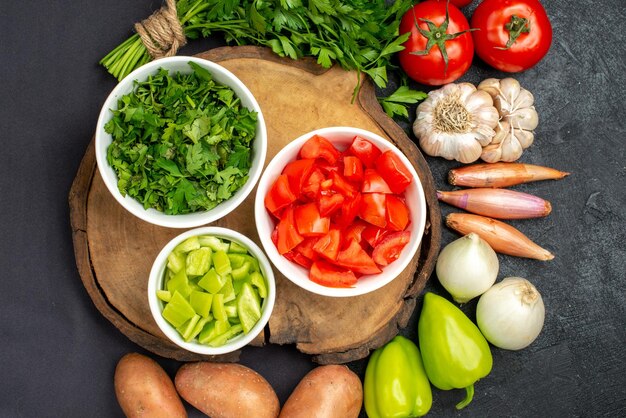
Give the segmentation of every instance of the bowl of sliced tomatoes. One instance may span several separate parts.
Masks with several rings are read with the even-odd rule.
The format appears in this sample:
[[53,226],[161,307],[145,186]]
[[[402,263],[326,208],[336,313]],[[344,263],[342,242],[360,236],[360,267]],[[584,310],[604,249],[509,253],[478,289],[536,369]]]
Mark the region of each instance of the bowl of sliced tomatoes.
[[323,296],[342,297],[362,295],[381,288],[399,276],[416,254],[423,235],[426,219],[426,204],[423,188],[419,177],[408,158],[392,143],[379,135],[362,129],[350,127],[328,127],[304,134],[286,145],[269,163],[260,179],[255,199],[255,221],[261,242],[271,262],[288,279],[304,289]]

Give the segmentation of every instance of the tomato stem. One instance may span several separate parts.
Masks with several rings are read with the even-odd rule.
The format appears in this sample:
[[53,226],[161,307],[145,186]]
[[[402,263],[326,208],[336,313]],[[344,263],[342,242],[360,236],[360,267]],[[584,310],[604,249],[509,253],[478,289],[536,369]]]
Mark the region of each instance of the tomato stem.
[[512,15],[510,21],[505,24],[505,28],[509,33],[509,39],[504,47],[497,47],[497,49],[506,50],[510,49],[512,45],[516,42],[519,36],[523,33],[529,33],[531,29],[530,26],[530,21],[526,18],[519,17],[515,15]]

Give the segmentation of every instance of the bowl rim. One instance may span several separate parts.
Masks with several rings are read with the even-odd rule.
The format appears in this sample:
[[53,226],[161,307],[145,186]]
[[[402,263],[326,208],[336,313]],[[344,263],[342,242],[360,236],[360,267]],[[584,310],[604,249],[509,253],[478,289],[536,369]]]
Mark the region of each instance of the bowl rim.
[[[171,239],[161,250],[154,260],[148,279],[147,293],[150,311],[157,325],[167,338],[179,347],[191,352],[207,355],[220,355],[235,351],[245,346],[257,337],[264,329],[272,313],[276,297],[276,285],[271,263],[260,248],[248,237],[234,230],[228,228],[208,226],[192,229],[182,233]],[[259,262],[259,266],[266,280],[268,288],[268,296],[263,300],[261,317],[248,334],[241,334],[220,347],[212,347],[195,342],[185,342],[175,328],[164,319],[162,315],[163,303],[156,297],[156,291],[161,288],[167,261],[167,257],[178,244],[191,237],[201,235],[211,235],[237,242],[246,247],[249,251]]]
[[335,297],[349,297],[363,295],[379,289],[393,281],[410,263],[418,250],[424,234],[427,208],[424,191],[421,178],[408,158],[398,147],[389,140],[373,132],[360,128],[345,126],[332,126],[313,130],[297,137],[284,147],[271,159],[259,181],[255,198],[255,220],[257,231],[260,237],[267,233],[268,238],[271,231],[265,231],[264,224],[267,219],[271,219],[264,206],[264,195],[271,186],[270,172],[275,171],[276,167],[280,167],[278,174],[289,160],[285,156],[297,151],[307,139],[314,135],[324,136],[331,134],[361,136],[367,139],[374,138],[374,142],[383,151],[390,149],[399,156],[414,178],[418,180],[414,182],[418,199],[415,205],[419,213],[419,224],[411,227],[411,242],[402,250],[411,253],[402,260],[397,260],[383,268],[383,273],[387,273],[384,280],[378,280],[373,286],[363,287],[337,288],[323,286],[308,279],[302,280],[298,277],[303,274],[304,268],[299,266],[280,255],[272,241],[268,239],[260,239],[266,253],[273,264],[286,278],[303,289],[322,296]]
[[[126,210],[142,220],[158,226],[173,228],[189,228],[198,227],[215,221],[227,215],[238,207],[251,193],[261,177],[267,154],[267,128],[261,107],[249,88],[233,73],[219,64],[202,58],[191,56],[172,56],[151,61],[134,70],[118,83],[106,98],[100,111],[95,130],[95,144],[96,164],[101,177],[106,187],[118,203]],[[253,146],[254,155],[246,183],[231,197],[210,210],[185,214],[169,215],[152,208],[144,209],[141,203],[128,195],[122,196],[117,187],[117,175],[106,159],[106,148],[111,141],[111,136],[104,131],[104,126],[111,117],[110,109],[117,109],[117,99],[132,90],[135,80],[142,80],[162,67],[166,68],[170,65],[186,64],[190,61],[195,62],[215,74],[220,78],[226,78],[228,82],[219,82],[232,88],[238,97],[242,99],[241,91],[250,105],[246,106],[258,114],[256,134]],[[253,164],[258,158],[258,165]],[[104,145],[104,152],[100,151]]]

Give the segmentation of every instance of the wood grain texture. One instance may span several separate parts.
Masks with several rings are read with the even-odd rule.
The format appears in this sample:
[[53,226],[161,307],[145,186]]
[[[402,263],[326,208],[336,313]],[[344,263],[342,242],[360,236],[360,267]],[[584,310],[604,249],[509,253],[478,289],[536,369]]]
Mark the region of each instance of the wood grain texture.
[[[424,286],[433,269],[440,242],[440,215],[430,170],[416,146],[411,142],[402,129],[384,114],[375,97],[373,85],[366,81],[355,103],[351,104],[352,92],[357,81],[356,74],[337,67],[325,70],[309,59],[296,61],[280,58],[267,49],[255,47],[222,47],[198,55],[203,58],[218,62],[239,77],[254,94],[263,112],[268,130],[268,148],[267,163],[289,141],[311,130],[329,126],[353,126],[369,130],[388,138],[400,148],[413,163],[422,181],[429,210],[427,226],[421,246],[409,267],[392,283],[370,294],[348,299],[327,298],[308,293],[277,273],[277,297],[275,307],[265,335],[260,335],[253,344],[262,345],[267,341],[278,344],[296,344],[300,351],[314,355],[314,360],[321,363],[342,363],[362,358],[392,338],[406,324],[415,306],[415,298]],[[70,193],[71,219],[77,265],[85,287],[100,312],[134,342],[157,354],[179,360],[195,360],[208,358],[180,350],[166,339],[152,319],[147,302],[147,278],[154,258],[165,243],[183,231],[159,227],[146,223],[126,212],[109,193],[96,169],[92,141],[81,164]],[[253,220],[254,190],[239,208],[215,224],[240,231],[258,243],[259,239]],[[238,353],[230,356],[221,356],[210,360],[229,361],[236,360]]]

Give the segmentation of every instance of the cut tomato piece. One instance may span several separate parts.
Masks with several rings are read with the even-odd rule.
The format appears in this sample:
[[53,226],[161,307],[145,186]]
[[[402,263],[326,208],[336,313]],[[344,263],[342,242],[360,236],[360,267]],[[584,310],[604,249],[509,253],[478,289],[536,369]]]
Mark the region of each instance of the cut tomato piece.
[[300,195],[306,181],[309,177],[314,167],[315,161],[314,159],[300,159],[288,163],[283,170],[282,173],[288,177],[290,187],[293,193],[298,196]]
[[305,181],[301,191],[302,195],[311,200],[317,200],[320,194],[321,190],[321,183],[326,179],[324,175],[320,169],[314,168],[309,177]]
[[365,166],[365,167],[370,168],[374,167],[376,159],[382,154],[379,148],[371,142],[356,135],[348,151],[352,155],[358,157]]
[[374,225],[368,225],[362,232],[361,236],[373,249],[390,231],[387,229],[381,228]]
[[340,211],[336,215],[335,222],[340,229],[345,228],[351,224],[359,213],[361,197],[361,193],[357,193],[354,197],[345,199]]
[[289,183],[288,178],[285,174],[280,174],[264,198],[265,207],[273,214],[277,217],[279,211],[294,202],[298,198],[291,189]]
[[369,224],[359,219],[353,222],[353,223],[346,227],[343,233],[342,247],[345,247],[349,245],[351,240],[354,240],[361,244],[363,240],[362,235],[363,231],[367,228]]
[[403,192],[408,187],[412,180],[412,176],[411,173],[398,156],[393,151],[389,150],[381,154],[377,159],[375,165],[378,172],[387,183],[389,186],[392,192],[398,194]]
[[314,262],[300,253],[292,251],[290,251],[282,255],[285,257],[285,258],[307,269],[311,269],[310,268],[313,263]]
[[341,239],[341,232],[337,229],[330,229],[328,233],[317,240],[313,246],[313,250],[320,255],[332,261],[336,260],[339,250]]
[[310,269],[309,277],[312,281],[324,286],[331,287],[350,287],[356,283],[357,279],[354,273],[351,271],[339,268],[329,263],[320,260],[313,263]]
[[410,231],[402,231],[388,234],[374,249],[372,253],[372,257],[375,263],[381,266],[385,266],[396,260],[400,255],[403,249],[410,240]]
[[343,173],[344,177],[350,181],[356,182],[360,182],[363,178],[363,164],[359,158],[355,156],[346,155],[343,159],[344,166]]
[[373,225],[383,228],[385,228],[387,223],[386,218],[386,195],[382,193],[365,193],[361,195],[361,201],[358,214],[360,218]]
[[358,190],[351,184],[342,176],[336,171],[330,172],[330,177],[332,180],[332,189],[338,193],[342,194],[346,197],[351,197],[355,195]]
[[373,169],[366,169],[364,173],[362,186],[361,191],[363,193],[378,193],[391,194],[392,192],[389,185],[387,183],[377,171]]
[[326,139],[318,135],[315,135],[306,141],[300,150],[300,158],[312,158],[314,159],[319,158],[324,160],[331,164],[335,164],[340,155],[339,151]]
[[277,249],[280,254],[284,254],[290,251],[305,239],[299,234],[295,224],[294,215],[294,209],[291,207],[286,208],[280,221],[277,227]]
[[403,231],[409,223],[409,209],[403,200],[398,197],[390,194],[386,199],[386,206],[387,228],[396,231]]
[[294,252],[296,252],[311,260],[317,259],[317,257],[313,249],[318,239],[317,237],[306,237],[299,245],[294,248]]
[[382,272],[373,260],[356,240],[351,240],[347,248],[339,252],[337,257],[336,264],[349,269],[355,273],[366,274],[376,274]]
[[326,217],[321,217],[316,203],[313,202],[294,207],[294,215],[297,229],[300,235],[305,236],[320,236],[328,233],[330,225],[330,218]]
[[340,209],[345,199],[343,195],[339,194],[332,194],[330,195],[324,195],[320,196],[319,201],[319,209],[321,217],[328,217],[334,214],[338,210]]

